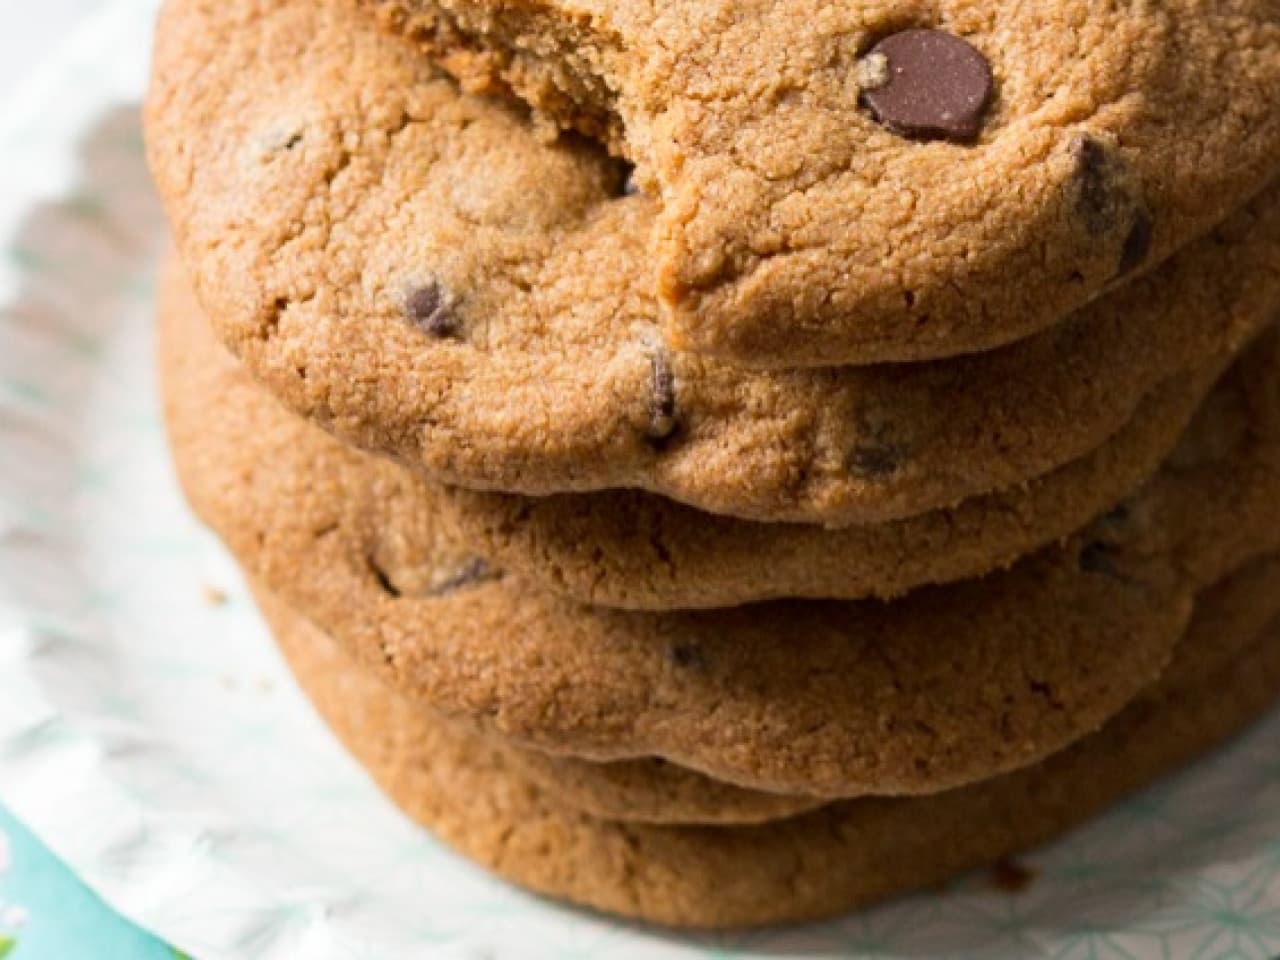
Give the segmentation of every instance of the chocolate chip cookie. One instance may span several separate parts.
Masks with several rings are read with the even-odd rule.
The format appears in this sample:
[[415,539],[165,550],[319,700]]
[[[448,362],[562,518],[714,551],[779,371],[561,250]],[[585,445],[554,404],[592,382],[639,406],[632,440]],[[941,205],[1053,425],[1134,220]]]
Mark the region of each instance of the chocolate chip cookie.
[[[895,602],[782,602],[705,613],[643,614],[590,609],[557,598],[481,560],[469,545],[452,540],[436,519],[436,489],[394,464],[360,454],[285,411],[246,382],[211,407],[194,385],[216,359],[164,342],[161,346],[172,439],[182,481],[197,510],[219,533],[251,572],[413,699],[529,745],[601,760],[660,757],[727,781],[768,790],[829,796],[936,790],[1034,762],[1100,725],[1160,673],[1190,614],[1195,592],[1280,541],[1280,419],[1270,401],[1250,403],[1247,422],[1229,422],[1184,450],[1124,506],[1069,540],[983,580],[918,590]],[[1262,394],[1274,393],[1275,340],[1254,361]]]
[[520,115],[494,102],[461,95],[406,42],[380,31],[345,0],[170,0],[160,19],[147,127],[150,160],[199,296],[224,339],[288,406],[352,442],[459,486],[537,495],[627,487],[662,494],[703,509],[749,518],[844,525],[900,519],[1022,483],[1081,457],[1113,435],[1158,384],[1236,348],[1280,307],[1280,203],[1274,190],[1164,268],[1090,305],[1068,322],[1000,351],[935,364],[759,373],[669,348],[661,335],[647,240],[662,209],[655,199],[627,192],[617,163],[583,142],[542,143]]
[[[797,524],[763,524],[703,513],[650,494],[618,491],[533,498],[438,487],[434,494],[438,519],[455,539],[473,546],[483,558],[543,588],[584,602],[625,609],[689,609],[722,607],[780,597],[855,598],[871,595],[889,598],[921,585],[971,578],[1008,565],[1023,555],[1070,535],[1134,491],[1171,451],[1207,392],[1213,371],[1173,379],[1142,403],[1129,424],[1092,454],[1024,485],[967,501],[956,507],[890,523],[833,529]],[[218,358],[221,349],[178,267],[172,264],[161,289],[164,322],[189,355]],[[237,365],[215,359],[186,389],[203,393],[210,407],[234,392],[245,374]],[[1222,388],[1237,406],[1249,402],[1242,378],[1232,377]]]
[[566,806],[555,793],[508,764],[509,751],[441,723],[411,699],[396,696],[343,648],[267,592],[260,599],[296,676],[323,716],[394,801],[452,846],[500,875],[536,891],[614,913],[672,926],[737,927],[820,918],[907,891],[934,887],[957,873],[1050,840],[1118,799],[1218,743],[1260,715],[1280,693],[1280,641],[1274,627],[1242,642],[1208,617],[1198,617],[1184,644],[1208,648],[1226,641],[1227,656],[1207,656],[1197,665],[1214,669],[1182,676],[1174,689],[1134,704],[1097,733],[1034,767],[928,798],[847,800],[785,821],[745,827],[654,826],[597,819]]
[[[649,760],[598,763],[522,749],[490,736],[491,748],[502,754],[504,766],[556,797],[556,802],[595,817],[625,822],[679,824],[735,824],[762,823],[785,818],[825,805],[821,798],[781,795],[735,787],[663,761]],[[1191,626],[1176,648],[1170,665],[1151,688],[1140,693],[1137,702],[1184,692],[1244,653],[1280,615],[1280,555],[1268,555],[1251,563],[1198,596]],[[359,671],[348,656],[340,669]]]
[[527,497],[448,488],[441,500],[440,520],[495,563],[546,589],[595,605],[637,610],[708,609],[785,597],[892,599],[916,587],[976,577],[1010,565],[1020,557],[1065,538],[1122,501],[1151,474],[1176,443],[1213,381],[1209,371],[1176,378],[1156,390],[1117,434],[1083,458],[1019,486],[967,500],[956,506],[886,523],[835,528],[789,523],[767,524],[704,513],[655,495],[631,491]]
[[893,2],[646,0],[357,0],[387,25],[409,37],[472,90],[510,92],[527,101],[544,122],[594,136],[636,164],[636,181],[658,204],[650,238],[656,261],[646,279],[658,289],[673,342],[750,365],[785,366],[918,360],[989,348],[1050,325],[1110,287],[1150,268],[1238,206],[1280,170],[1280,15],[1275,0],[1174,0],[1157,4],[932,0]]

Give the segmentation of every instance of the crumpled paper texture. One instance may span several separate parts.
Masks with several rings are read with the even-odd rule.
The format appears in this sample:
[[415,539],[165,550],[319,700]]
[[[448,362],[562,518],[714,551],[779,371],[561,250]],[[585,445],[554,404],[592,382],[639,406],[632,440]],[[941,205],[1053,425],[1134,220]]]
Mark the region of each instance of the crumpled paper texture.
[[335,744],[288,679],[228,557],[186,512],[170,472],[153,383],[150,334],[152,281],[166,231],[144,167],[137,111],[145,80],[153,0],[120,0],[80,34],[0,120],[5,175],[0,188],[0,798],[113,907],[202,960],[469,958],[473,960],[851,957],[1124,958],[1268,960],[1280,954],[1280,715],[1197,768],[1138,797],[1052,848],[1026,857],[1037,879],[1021,894],[1002,892],[981,874],[940,893],[920,896],[818,927],[689,938],[621,924],[522,894],[459,860],[399,816]]

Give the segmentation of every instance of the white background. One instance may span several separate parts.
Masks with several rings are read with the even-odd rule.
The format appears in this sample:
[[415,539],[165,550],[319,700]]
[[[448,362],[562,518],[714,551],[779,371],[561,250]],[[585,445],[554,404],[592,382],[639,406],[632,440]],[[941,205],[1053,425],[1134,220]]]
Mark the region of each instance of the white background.
[[29,72],[61,45],[61,41],[89,14],[104,6],[106,0],[0,0],[0,104],[4,104]]

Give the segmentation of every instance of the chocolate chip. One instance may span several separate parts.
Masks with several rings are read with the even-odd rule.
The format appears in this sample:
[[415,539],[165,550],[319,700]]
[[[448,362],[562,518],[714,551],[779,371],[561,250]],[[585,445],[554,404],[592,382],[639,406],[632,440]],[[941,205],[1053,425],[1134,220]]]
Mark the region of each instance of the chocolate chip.
[[855,431],[856,440],[845,459],[846,469],[869,480],[882,480],[899,472],[910,454],[909,440],[898,421],[896,411],[885,409],[876,404],[865,404],[854,415],[856,424]]
[[1091,236],[1102,236],[1114,230],[1117,217],[1117,202],[1115,184],[1117,177],[1115,169],[1117,162],[1106,147],[1096,139],[1086,136],[1078,136],[1072,142],[1071,148],[1076,158],[1075,182],[1076,186],[1075,208]]
[[1132,225],[1123,245],[1117,276],[1123,276],[1131,272],[1142,264],[1149,255],[1153,241],[1154,225],[1151,215],[1146,210],[1138,210]]
[[1116,275],[1123,276],[1140,266],[1149,255],[1153,239],[1154,223],[1152,216],[1139,201],[1140,192],[1131,171],[1122,156],[1099,140],[1086,135],[1079,135],[1072,140],[1071,148],[1076,158],[1075,182],[1076,186],[1075,208],[1091,237],[1102,238],[1125,230],[1125,238],[1120,251]]
[[266,132],[254,141],[259,159],[267,159],[272,155],[291,152],[303,143],[305,133],[301,129],[277,127]]
[[706,666],[704,654],[700,648],[692,644],[677,643],[672,645],[668,651],[669,658],[672,664],[682,669],[701,669]]
[[1112,528],[1124,528],[1133,517],[1133,509],[1130,501],[1123,501],[1102,516],[1101,522]]
[[387,571],[371,556],[368,560],[369,568],[380,588],[389,596],[393,598],[399,598],[402,594],[401,590],[395,585]]
[[405,302],[405,311],[411,322],[431,335],[441,338],[453,336],[458,332],[457,320],[452,310],[453,305],[447,291],[438,283],[432,282],[410,291]]
[[904,136],[925,140],[941,139],[957,142],[970,142],[977,138],[994,89],[994,77],[987,59],[965,40],[940,30],[910,29],[886,37],[873,46],[860,65],[863,100],[878,122]]
[[676,410],[675,375],[666,352],[659,351],[652,354],[650,358],[651,370],[650,394],[646,435],[651,441],[660,442],[669,438],[677,429]]
[[881,479],[896,473],[902,463],[902,451],[893,445],[872,443],[856,446],[848,459],[849,467],[855,472],[871,479]]
[[1085,545],[1081,550],[1078,557],[1079,568],[1082,572],[1099,574],[1116,577],[1118,573],[1115,560],[1117,550],[1110,544],[1100,541],[1094,541]]
[[496,579],[499,575],[491,569],[487,562],[481,558],[473,558],[454,574],[433,586],[429,593],[430,596],[442,596],[482,581]]

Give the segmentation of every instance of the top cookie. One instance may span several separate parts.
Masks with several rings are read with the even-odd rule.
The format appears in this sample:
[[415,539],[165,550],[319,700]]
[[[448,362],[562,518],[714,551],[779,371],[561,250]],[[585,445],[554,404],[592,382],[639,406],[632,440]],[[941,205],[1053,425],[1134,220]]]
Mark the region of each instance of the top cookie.
[[470,89],[512,91],[554,124],[599,138],[637,164],[638,184],[662,202],[653,235],[658,289],[674,344],[760,366],[826,365],[927,359],[990,348],[1042,329],[1119,280],[1159,262],[1261,187],[1280,162],[1280,7],[1275,0],[1173,0],[1158,5],[1068,0],[1054,2],[735,0],[356,0],[398,30],[406,31]]
[[149,157],[198,295],[225,343],[289,406],[346,439],[462,487],[532,494],[631,487],[665,495],[708,511],[756,519],[847,525],[915,515],[1040,476],[1101,446],[1162,382],[1235,349],[1280,306],[1280,189],[1272,190],[1154,273],[1081,310],[1068,322],[1000,350],[934,364],[759,372],[664,347],[647,281],[652,268],[644,247],[657,210],[652,200],[621,194],[617,164],[580,144],[543,145],[519,117],[493,102],[461,95],[404,41],[385,34],[346,3],[305,0],[171,0],[160,21],[147,123]]

